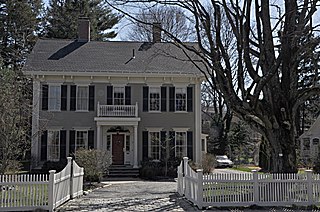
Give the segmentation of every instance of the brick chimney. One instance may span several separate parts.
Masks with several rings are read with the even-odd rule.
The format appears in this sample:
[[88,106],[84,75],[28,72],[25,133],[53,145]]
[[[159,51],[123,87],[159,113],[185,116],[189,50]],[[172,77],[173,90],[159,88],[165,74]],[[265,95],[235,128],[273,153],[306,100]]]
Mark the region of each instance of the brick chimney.
[[153,32],[153,41],[154,43],[158,43],[161,42],[161,30],[162,32],[161,26],[162,28],[161,23],[153,23],[152,34]]
[[80,17],[78,21],[78,41],[81,42],[89,42],[90,40],[90,22],[88,18],[84,17]]

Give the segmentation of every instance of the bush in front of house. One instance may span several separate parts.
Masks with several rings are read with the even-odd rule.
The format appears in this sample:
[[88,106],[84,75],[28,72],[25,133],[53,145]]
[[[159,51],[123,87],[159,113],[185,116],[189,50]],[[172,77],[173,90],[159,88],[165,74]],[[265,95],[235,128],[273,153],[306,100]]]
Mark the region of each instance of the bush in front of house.
[[203,155],[202,157],[202,161],[201,168],[203,169],[203,173],[206,174],[212,173],[213,169],[214,170],[216,163],[216,159],[214,155],[212,154],[206,153],[208,154]]
[[40,172],[44,174],[49,174],[49,171],[52,170],[56,170],[56,174],[57,173],[63,170],[67,164],[67,160],[65,159],[58,161],[47,161],[43,164]]
[[108,172],[108,167],[110,166],[112,158],[110,152],[101,150],[92,149],[86,150],[88,149],[80,149],[75,152],[74,156],[76,162],[79,166],[84,168],[84,180],[88,182],[100,182],[104,174]]
[[140,175],[141,178],[151,180],[155,180],[160,178],[167,177],[172,178],[177,177],[177,168],[180,164],[181,160],[181,158],[172,158],[168,159],[167,164],[165,161],[161,160],[154,160],[149,158],[141,162]]

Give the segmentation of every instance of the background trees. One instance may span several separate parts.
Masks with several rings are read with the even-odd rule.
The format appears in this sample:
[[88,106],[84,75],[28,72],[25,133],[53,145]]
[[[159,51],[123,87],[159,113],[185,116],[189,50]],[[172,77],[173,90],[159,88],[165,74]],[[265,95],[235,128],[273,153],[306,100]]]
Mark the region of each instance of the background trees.
[[112,12],[103,2],[103,0],[50,0],[48,10],[46,16],[47,23],[45,27],[45,36],[50,38],[73,39],[77,38],[78,17],[87,17],[90,19],[91,27],[91,39],[94,40],[102,41],[106,40],[110,38],[114,38],[117,34],[112,28],[119,22],[122,17],[121,15]]
[[[298,1],[284,0],[278,2],[280,6],[276,6],[268,1],[254,1],[250,0],[236,1],[226,1],[228,0],[205,2],[192,0],[188,1],[174,0],[170,1],[150,1],[149,5],[164,4],[182,8],[190,19],[196,31],[196,37],[199,47],[195,48],[183,42],[175,36],[164,30],[178,44],[183,46],[200,57],[205,65],[201,70],[208,80],[214,82],[227,104],[235,114],[261,133],[270,148],[270,171],[277,172],[297,172],[296,141],[297,130],[295,122],[299,106],[312,96],[319,94],[320,88],[318,83],[305,84],[302,88],[298,84],[304,73],[300,68],[307,60],[311,67],[316,67],[320,61],[311,59],[319,50],[319,37],[315,33],[319,28],[319,18],[315,18],[315,13],[318,8],[317,1]],[[318,82],[318,72],[314,69],[309,69],[314,73],[313,81]],[[125,5],[130,6],[131,1],[127,0]],[[121,3],[123,8],[123,1],[115,1]],[[138,22],[149,24],[142,20]],[[226,28],[229,34],[224,33]]]

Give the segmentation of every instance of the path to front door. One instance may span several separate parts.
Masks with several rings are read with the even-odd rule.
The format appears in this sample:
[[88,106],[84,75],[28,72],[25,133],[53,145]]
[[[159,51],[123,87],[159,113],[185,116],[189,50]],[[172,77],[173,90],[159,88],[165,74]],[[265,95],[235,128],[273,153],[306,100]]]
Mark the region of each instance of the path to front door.
[[113,134],[112,137],[112,164],[115,165],[123,165],[124,163],[124,150],[123,152],[124,146],[124,134]]
[[68,202],[64,205],[60,207],[57,211],[105,211],[181,211],[199,211],[196,207],[191,205],[184,197],[179,196],[176,192],[177,182],[162,182],[140,181],[123,181],[115,182],[109,181],[111,182],[103,182],[110,186],[95,190],[88,195],[73,199]]

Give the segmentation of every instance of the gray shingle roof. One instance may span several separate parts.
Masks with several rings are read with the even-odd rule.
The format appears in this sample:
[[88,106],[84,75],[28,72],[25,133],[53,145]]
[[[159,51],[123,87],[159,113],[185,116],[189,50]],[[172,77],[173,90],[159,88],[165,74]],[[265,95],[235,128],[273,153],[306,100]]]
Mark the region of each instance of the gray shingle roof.
[[[152,43],[112,41],[108,42],[97,42],[93,41],[85,43],[81,43],[76,41],[64,40],[51,40],[39,39],[34,47],[33,51],[29,56],[23,69],[26,74],[48,74],[70,72],[113,74],[127,73],[130,74],[152,74],[154,73],[168,75],[175,75],[179,74],[186,75],[200,75],[199,71],[187,58],[181,50],[171,43]],[[192,58],[196,58],[194,55]]]

